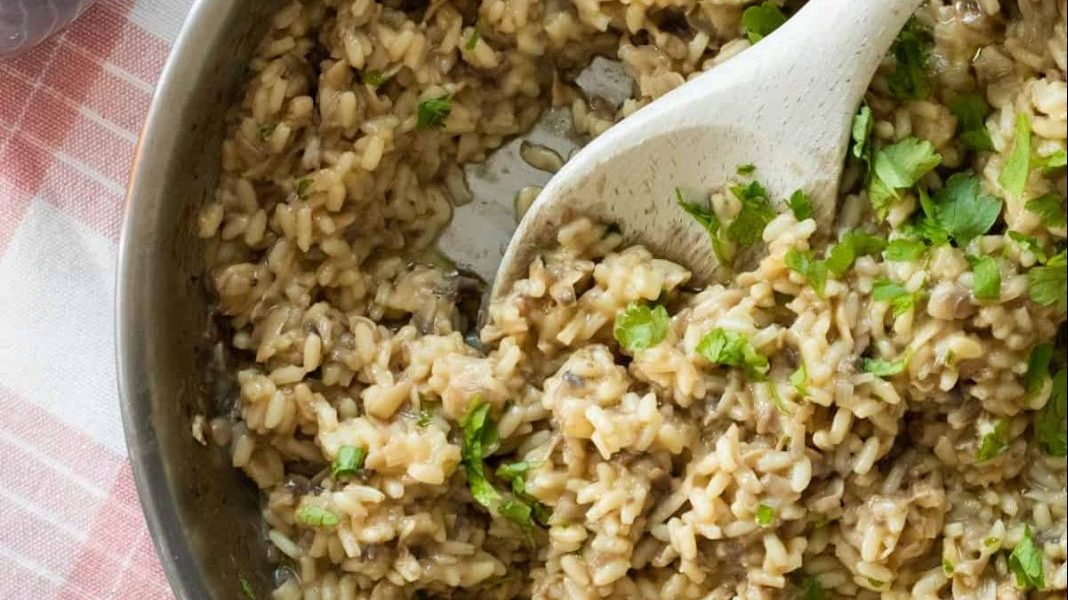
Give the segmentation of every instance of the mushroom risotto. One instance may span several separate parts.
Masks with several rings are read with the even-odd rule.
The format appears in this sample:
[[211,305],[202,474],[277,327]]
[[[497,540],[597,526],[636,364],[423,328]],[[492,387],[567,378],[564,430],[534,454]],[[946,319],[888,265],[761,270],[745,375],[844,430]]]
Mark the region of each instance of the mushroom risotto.
[[[462,168],[529,128],[550,105],[569,108],[577,135],[593,136],[693,76],[760,42],[801,5],[747,0],[291,0],[278,11],[250,66],[251,78],[230,119],[217,194],[198,217],[213,288],[240,392],[232,413],[196,422],[195,434],[229,447],[233,461],[263,490],[267,536],[278,571],[275,600],[432,598],[637,599],[802,598],[1063,598],[1068,584],[1066,525],[1066,0],[929,0],[902,31],[857,110],[835,223],[816,226],[804,189],[786,198],[770,197],[750,165],[719,189],[664,198],[663,210],[686,211],[706,227],[721,264],[717,283],[695,287],[686,268],[624,243],[612,226],[581,219],[568,223],[475,332],[479,282],[428,256],[453,207],[469,199]],[[618,59],[633,79],[633,97],[617,105],[585,94],[574,82],[577,72],[596,55]],[[234,593],[257,594],[244,579]]]

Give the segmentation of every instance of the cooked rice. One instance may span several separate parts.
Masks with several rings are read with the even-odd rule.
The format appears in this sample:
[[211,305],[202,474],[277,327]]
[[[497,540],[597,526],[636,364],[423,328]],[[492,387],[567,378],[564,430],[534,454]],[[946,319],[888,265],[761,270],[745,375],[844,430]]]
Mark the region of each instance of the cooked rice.
[[[818,245],[815,222],[781,214],[763,230],[768,252],[756,267],[698,291],[686,287],[689,273],[583,218],[560,229],[559,246],[536,260],[506,299],[492,306],[479,345],[464,339],[471,317],[460,308],[471,282],[424,258],[456,205],[470,199],[460,169],[530,127],[549,103],[570,107],[576,132],[594,135],[695,75],[747,48],[739,17],[750,0],[541,1],[525,0],[411,4],[306,0],[286,3],[250,65],[252,74],[222,149],[223,175],[214,200],[201,211],[198,226],[209,247],[209,274],[241,368],[234,419],[197,420],[196,434],[230,447],[232,459],[266,494],[264,516],[282,575],[275,599],[502,598],[766,598],[788,596],[815,580],[831,598],[1022,598],[1007,560],[1029,526],[1042,553],[1046,596],[1063,597],[1067,585],[1066,458],[1048,456],[1036,445],[1028,424],[1052,393],[1048,378],[1038,394],[1026,394],[1021,380],[1033,345],[1053,341],[1066,316],[1027,299],[1027,272],[1037,257],[998,232],[977,241],[987,253],[1003,252],[1001,301],[978,301],[969,293],[974,275],[962,249],[939,246],[929,261],[889,262],[862,256],[845,276],[828,280],[824,299],[783,263],[787,251]],[[931,141],[948,168],[974,167],[988,192],[1006,197],[997,180],[1013,145],[1016,115],[1029,115],[1036,155],[1064,151],[1067,129],[1065,0],[931,0],[916,15],[934,33],[930,99],[901,101],[888,92],[889,58],[867,93],[878,146],[914,136]],[[460,424],[476,397],[489,405],[501,438],[489,464],[530,461],[524,492],[553,511],[548,527],[527,531],[476,502],[468,486]],[[619,57],[635,81],[636,95],[617,106],[585,97],[566,77],[599,53]],[[766,382],[708,362],[695,347],[715,327],[741,333],[771,362]],[[632,302],[665,304],[672,314],[664,341],[631,353],[613,340],[613,319]],[[981,91],[994,109],[986,121],[994,152],[969,152],[961,142],[947,102],[961,92]],[[875,223],[855,167],[850,167],[838,213],[838,232]],[[1048,227],[1010,196],[1002,216],[1005,227],[1052,245],[1064,243],[1065,227]],[[888,277],[931,295],[898,316],[871,295],[875,280]],[[856,367],[861,356],[896,356],[910,352],[906,373],[883,379]],[[1065,170],[1031,170],[1026,197],[1066,193]],[[451,97],[443,128],[418,128],[420,101]],[[329,466],[348,445],[368,451],[358,475],[334,477]],[[990,460],[976,460],[977,447],[998,421],[1005,422],[1005,452]],[[874,232],[899,226],[917,200],[908,196]],[[337,517],[337,524],[300,522],[296,514],[311,507]],[[560,157],[529,148],[527,160],[553,171]],[[787,381],[799,364],[808,372],[804,395]],[[935,190],[944,182],[933,172],[925,182]]]

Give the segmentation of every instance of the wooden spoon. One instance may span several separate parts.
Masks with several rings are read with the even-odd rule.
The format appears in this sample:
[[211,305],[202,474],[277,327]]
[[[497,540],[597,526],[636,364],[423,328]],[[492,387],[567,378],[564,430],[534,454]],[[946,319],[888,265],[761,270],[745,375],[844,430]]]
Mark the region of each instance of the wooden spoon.
[[799,12],[769,36],[730,60],[700,75],[653,102],[599,136],[567,162],[538,195],[512,237],[496,274],[491,299],[507,293],[515,280],[525,276],[536,251],[553,245],[558,227],[581,215],[619,226],[627,242],[643,244],[655,254],[689,267],[697,284],[708,283],[718,263],[706,231],[675,204],[675,188],[708,190],[724,185],[740,164],[753,164],[772,198],[784,198],[799,188],[811,196],[817,222],[823,229],[833,223],[839,177],[850,138],[850,124],[876,69],[900,30],[922,0],[810,0]]

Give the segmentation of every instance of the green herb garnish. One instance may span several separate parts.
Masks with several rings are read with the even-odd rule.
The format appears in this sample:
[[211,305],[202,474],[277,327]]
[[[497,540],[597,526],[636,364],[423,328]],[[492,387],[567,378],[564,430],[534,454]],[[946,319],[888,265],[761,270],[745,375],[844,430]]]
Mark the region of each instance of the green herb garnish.
[[999,263],[997,259],[987,256],[976,258],[973,263],[973,296],[980,300],[996,300],[1000,298],[1001,276]]
[[1046,403],[1036,414],[1034,424],[1035,437],[1041,449],[1048,455],[1062,457],[1068,455],[1068,370],[1062,368],[1052,377],[1052,386],[1050,396]]
[[1029,286],[1029,296],[1032,301],[1047,306],[1056,305],[1061,312],[1068,310],[1068,298],[1066,290],[1068,283],[1068,258],[1064,249],[1057,254],[1047,260],[1044,266],[1035,267],[1029,270],[1028,274]]
[[884,377],[896,375],[901,373],[905,370],[912,353],[907,351],[896,359],[892,360],[868,358],[864,358],[862,365],[864,371],[880,377]]
[[476,48],[481,35],[481,28],[480,21],[477,21],[472,28],[471,32],[465,41],[464,46],[465,50],[472,51]]
[[716,327],[702,338],[695,349],[699,354],[711,363],[723,366],[743,368],[751,378],[762,382],[769,368],[768,359],[757,352],[744,334]]
[[755,519],[758,524],[765,527],[771,524],[775,517],[775,511],[773,507],[765,504],[759,504],[755,513]]
[[304,504],[299,510],[296,515],[296,519],[301,524],[312,527],[331,527],[336,526],[339,522],[337,515],[330,511],[313,504]]
[[997,457],[1004,453],[1008,447],[1008,443],[1006,439],[1008,432],[1008,422],[1001,419],[995,420],[990,431],[982,436],[977,453],[977,461],[984,462]]
[[312,179],[304,177],[298,180],[296,186],[296,190],[297,196],[301,199],[306,199],[313,182]]
[[483,402],[477,394],[469,402],[469,409],[459,422],[463,435],[462,462],[467,478],[468,486],[473,498],[481,505],[492,510],[500,503],[501,496],[485,476],[484,460],[495,450],[499,440],[499,434],[495,423],[489,415],[491,406]]
[[966,93],[958,96],[949,104],[949,109],[958,119],[957,133],[958,137],[964,145],[970,149],[978,151],[993,151],[994,149],[989,133],[985,125],[985,120],[990,112],[990,107],[981,93]]
[[890,303],[892,309],[892,313],[895,318],[913,309],[918,299],[919,294],[910,292],[898,283],[883,279],[876,281],[873,285],[873,299],[877,301]]
[[1016,545],[1009,557],[1008,561],[1009,567],[1015,576],[1016,586],[1022,589],[1040,589],[1045,587],[1042,556],[1043,552],[1041,548],[1037,546],[1032,535],[1030,526],[1025,526],[1024,535]]
[[900,197],[898,190],[912,187],[927,173],[940,164],[942,159],[929,141],[913,137],[909,137],[891,145],[876,150],[873,155],[873,175],[868,186],[869,196],[878,216],[884,217],[890,205]]
[[927,252],[927,246],[922,241],[904,238],[899,238],[889,242],[882,256],[888,261],[901,262],[907,262],[919,259]]
[[331,465],[331,474],[335,479],[342,476],[353,476],[362,468],[367,454],[367,450],[360,447],[349,445],[345,445],[340,448],[335,459]]
[[1002,200],[981,192],[979,179],[973,175],[965,173],[957,173],[949,177],[945,186],[934,196],[934,212],[938,225],[948,233],[960,247],[966,246],[973,238],[985,234],[995,223],[1001,211]]
[[1064,205],[1061,198],[1056,194],[1051,192],[1029,200],[1025,205],[1026,209],[1040,217],[1045,226],[1051,228],[1060,228],[1065,227],[1068,216]]
[[787,202],[790,209],[795,218],[799,222],[810,218],[815,214],[810,200],[803,190],[797,189],[790,197]]
[[828,267],[825,261],[815,259],[812,251],[804,250],[790,249],[785,256],[785,264],[793,271],[803,276],[819,297],[824,297],[828,271]]
[[786,22],[786,17],[779,6],[770,1],[766,1],[761,4],[747,7],[742,15],[742,23],[747,37],[751,43],[755,44]]
[[777,215],[771,205],[766,189],[758,181],[753,181],[744,186],[739,185],[731,187],[730,191],[741,201],[741,207],[738,213],[728,227],[726,232],[729,239],[742,246],[750,246],[760,241],[764,227]]
[[675,191],[677,204],[701,225],[709,234],[713,250],[718,260],[725,265],[730,265],[733,259],[733,251],[725,237],[720,221],[712,210],[698,204],[686,201],[681,190],[677,187]]
[[670,318],[664,306],[658,305],[653,307],[643,304],[632,303],[624,310],[616,314],[613,330],[613,334],[617,342],[625,349],[632,353],[649,348],[658,344],[666,337],[670,322]]
[[417,110],[417,128],[422,129],[443,127],[445,119],[448,117],[451,111],[451,95],[444,95],[439,97],[426,99],[419,103]]
[[890,50],[895,58],[896,66],[894,72],[887,77],[887,82],[890,92],[899,99],[920,99],[929,96],[931,89],[927,68],[929,50],[932,42],[930,34],[919,22],[916,18],[912,16],[899,34]]
[[743,164],[738,166],[736,170],[737,174],[743,176],[748,176],[753,174],[756,170],[756,165],[749,163],[751,164]]
[[1024,192],[1028,177],[1031,152],[1031,127],[1029,117],[1024,113],[1019,113],[1016,118],[1015,129],[1015,138],[1012,151],[1006,160],[999,175],[998,182],[1005,191],[1016,197],[1021,197]]

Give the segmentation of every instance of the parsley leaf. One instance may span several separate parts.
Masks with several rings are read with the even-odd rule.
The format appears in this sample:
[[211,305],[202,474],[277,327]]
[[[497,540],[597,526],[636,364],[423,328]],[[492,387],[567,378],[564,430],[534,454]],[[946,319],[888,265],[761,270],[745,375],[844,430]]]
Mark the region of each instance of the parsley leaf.
[[499,434],[496,426],[489,414],[491,406],[483,402],[477,394],[469,402],[468,410],[459,423],[463,433],[462,440],[462,464],[467,475],[468,485],[473,498],[481,505],[492,510],[497,507],[501,500],[501,496],[485,476],[484,460],[497,446]]
[[808,382],[808,377],[807,368],[803,360],[796,370],[788,377],[788,382],[797,392],[802,397],[807,396],[808,392],[807,384]]
[[927,246],[922,241],[903,238],[898,238],[889,242],[882,256],[888,261],[899,262],[907,262],[916,260],[922,256],[927,250]]
[[747,164],[743,164],[738,166],[736,170],[737,174],[743,176],[747,176],[752,175],[756,170],[756,165],[749,163]]
[[419,411],[416,422],[419,427],[423,428],[429,426],[433,420],[435,414],[429,409],[424,407]]
[[366,84],[376,88],[387,82],[392,77],[374,69],[361,72],[361,81]]
[[812,251],[792,249],[786,253],[784,261],[788,268],[803,276],[819,297],[823,298],[827,279],[828,267],[827,262],[815,259]]
[[480,22],[476,22],[471,31],[464,44],[464,49],[468,51],[473,51],[476,47],[481,35],[481,27]]
[[766,1],[761,4],[748,7],[742,14],[742,23],[747,37],[751,43],[755,44],[786,22],[786,17],[779,6],[770,1]]
[[725,265],[729,265],[733,259],[733,251],[728,242],[723,236],[720,220],[710,208],[706,208],[696,203],[687,202],[681,189],[676,188],[676,201],[678,205],[708,231],[714,253],[719,261]]
[[1021,251],[1027,251],[1034,255],[1036,261],[1040,264],[1044,264],[1048,258],[1040,242],[1036,238],[1019,233],[1015,231],[1008,231],[1007,234],[1009,238],[1017,243],[1020,247]]
[[1051,394],[1045,405],[1037,412],[1034,424],[1035,437],[1041,449],[1048,455],[1062,457],[1068,455],[1068,370],[1062,368],[1053,377]]
[[973,296],[980,300],[996,300],[1000,298],[1001,275],[998,260],[988,256],[975,258],[973,264]]
[[762,503],[758,505],[755,514],[755,519],[758,524],[765,527],[771,524],[775,517],[775,512],[774,508],[768,505]]
[[1016,586],[1022,589],[1040,589],[1045,587],[1043,568],[1043,550],[1034,542],[1030,526],[1025,526],[1024,535],[1016,545],[1009,557],[1008,562],[1010,569],[1015,576]]
[[892,203],[900,198],[898,190],[912,187],[926,174],[941,163],[942,157],[934,149],[933,145],[928,141],[913,137],[908,137],[894,144],[875,150],[872,163],[874,175],[868,183],[869,198],[879,217],[883,218]]
[[800,582],[798,600],[826,600],[826,594],[819,580],[813,576],[807,576]]
[[900,374],[904,371],[911,356],[911,352],[906,352],[898,358],[894,360],[864,358],[863,363],[863,370],[876,376],[883,377]]
[[828,269],[831,273],[840,278],[846,273],[857,257],[877,254],[886,247],[886,241],[881,237],[857,231],[850,231],[845,234],[839,242],[832,247],[826,260]]
[[1023,196],[1028,177],[1031,149],[1031,127],[1029,117],[1024,113],[1019,113],[1016,118],[1015,129],[1015,139],[1012,151],[1004,163],[998,178],[998,182],[1005,191],[1016,197]]
[[269,124],[265,125],[261,125],[257,130],[260,140],[266,142],[273,134],[277,127],[277,124]]
[[883,279],[876,281],[873,285],[873,299],[882,302],[888,302],[892,308],[892,313],[895,318],[913,309],[919,296],[907,290],[898,283]]
[[651,308],[647,305],[632,303],[616,315],[613,332],[615,338],[623,348],[633,353],[659,344],[665,337],[668,331],[670,318],[664,306],[660,305]]
[[1025,389],[1028,394],[1033,394],[1040,391],[1047,376],[1053,353],[1053,348],[1052,344],[1046,343],[1035,345],[1029,356],[1027,370],[1024,376],[1024,385]]
[[339,522],[337,515],[330,511],[316,505],[305,503],[298,511],[296,515],[296,520],[302,524],[311,527],[331,527],[336,526]]
[[787,202],[790,209],[795,218],[799,222],[813,217],[814,211],[810,200],[803,190],[797,189],[790,197]]
[[929,32],[912,16],[899,34],[891,49],[896,61],[895,71],[886,78],[890,92],[899,99],[915,99],[926,98],[930,93],[930,82],[926,71],[931,38]]
[[1004,453],[1008,446],[1006,438],[1008,431],[1008,422],[999,418],[994,422],[991,430],[982,436],[977,453],[977,461],[982,462],[987,461],[997,457]]
[[947,559],[943,558],[942,561],[942,569],[944,574],[948,576],[952,576],[955,569],[955,565]]
[[513,494],[520,500],[530,507],[529,515],[533,516],[533,520],[544,526],[548,526],[548,522],[551,515],[551,510],[535,498],[526,493],[525,475],[536,463],[521,461],[504,465],[498,468],[496,472],[498,476],[506,482],[510,482]]
[[367,450],[360,447],[349,445],[344,445],[339,450],[336,457],[331,465],[331,474],[335,479],[342,476],[353,476],[362,468],[367,454]]
[[240,576],[239,581],[241,589],[246,598],[250,600],[256,600],[256,595],[252,584],[245,576]]
[[974,238],[987,232],[997,220],[1002,208],[1002,200],[981,192],[979,178],[967,173],[956,173],[947,180],[946,184],[935,196],[935,214],[938,224],[962,247]]
[[757,352],[744,334],[716,327],[702,338],[695,349],[699,354],[711,363],[729,367],[742,367],[751,378],[762,381],[769,368],[768,359]]
[[1034,267],[1028,272],[1029,288],[1029,296],[1031,300],[1043,305],[1056,305],[1061,312],[1068,310],[1068,295],[1066,295],[1066,285],[1068,285],[1068,258],[1064,249],[1056,255],[1050,258],[1044,266]]
[[908,188],[914,185],[928,172],[940,164],[942,159],[941,155],[935,152],[933,145],[928,141],[913,137],[908,137],[894,144],[878,149],[874,156],[874,165],[875,173],[887,186],[897,189]]
[[757,181],[753,181],[744,186],[734,186],[730,188],[732,193],[741,201],[741,207],[737,215],[727,228],[727,237],[741,246],[750,246],[760,241],[764,227],[777,215],[771,205],[766,189]]
[[306,177],[298,180],[296,186],[296,191],[298,198],[302,199],[306,198],[311,187],[313,182],[312,179]]
[[451,95],[444,95],[439,97],[426,99],[419,103],[417,110],[417,128],[422,129],[443,127],[445,119],[448,117],[451,111]]
[[1027,201],[1024,208],[1040,217],[1044,225],[1051,228],[1058,228],[1065,227],[1068,216],[1065,208],[1060,197],[1056,194],[1051,192]]
[[1045,170],[1052,170],[1065,167],[1068,162],[1068,152],[1064,149],[1059,149],[1044,157],[1040,157],[1034,161],[1034,165]]
[[993,151],[994,149],[989,133],[985,126],[985,120],[991,109],[982,94],[976,93],[966,93],[960,95],[949,104],[949,110],[958,118],[958,136],[965,146],[973,150],[982,151]]

